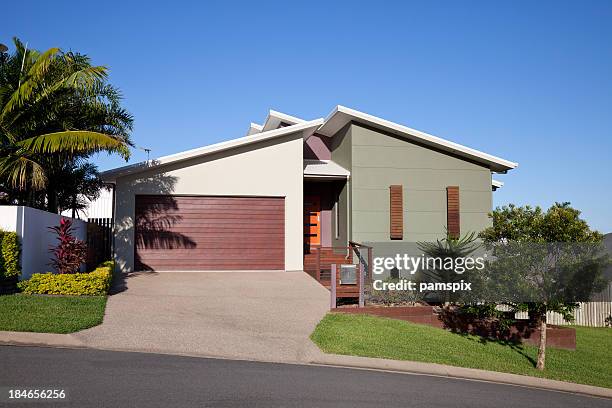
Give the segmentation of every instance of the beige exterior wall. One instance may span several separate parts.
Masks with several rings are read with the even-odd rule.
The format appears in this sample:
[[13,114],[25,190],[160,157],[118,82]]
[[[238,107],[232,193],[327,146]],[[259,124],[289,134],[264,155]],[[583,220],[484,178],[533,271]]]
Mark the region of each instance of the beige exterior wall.
[[132,271],[134,264],[134,211],[135,195],[144,194],[266,196],[285,197],[285,270],[301,270],[303,266],[303,145],[302,131],[282,137],[227,151],[164,166],[157,169],[119,178],[116,182],[115,227],[115,250],[118,267],[123,271]]
[[352,239],[359,242],[374,241],[390,241],[389,224],[389,185],[401,184],[403,188],[404,236],[403,241],[410,242],[435,239],[444,237],[446,222],[446,186],[460,186],[460,225],[462,234],[473,231],[478,232],[491,224],[487,214],[492,208],[491,174],[490,169],[422,146],[357,125],[353,124],[350,131],[352,149],[350,154],[351,170],[351,199]]

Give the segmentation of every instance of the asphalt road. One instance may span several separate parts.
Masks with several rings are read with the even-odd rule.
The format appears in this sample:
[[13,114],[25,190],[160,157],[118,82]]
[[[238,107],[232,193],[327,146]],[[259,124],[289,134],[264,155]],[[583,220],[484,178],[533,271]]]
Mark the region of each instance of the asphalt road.
[[[67,406],[84,407],[340,407],[524,407],[612,407],[612,401],[571,394],[481,382],[428,376],[325,367],[291,365],[121,352],[2,346],[0,350],[0,406],[15,407]],[[65,389],[67,400],[61,403],[8,401],[8,391],[14,389]]]

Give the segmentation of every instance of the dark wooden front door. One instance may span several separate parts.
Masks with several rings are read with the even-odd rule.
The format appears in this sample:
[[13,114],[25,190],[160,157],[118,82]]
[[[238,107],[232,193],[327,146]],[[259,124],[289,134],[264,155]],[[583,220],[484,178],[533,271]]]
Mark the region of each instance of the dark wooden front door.
[[137,195],[135,205],[135,270],[175,271],[190,270],[284,270],[284,219],[285,209],[284,198],[262,197],[173,196]]

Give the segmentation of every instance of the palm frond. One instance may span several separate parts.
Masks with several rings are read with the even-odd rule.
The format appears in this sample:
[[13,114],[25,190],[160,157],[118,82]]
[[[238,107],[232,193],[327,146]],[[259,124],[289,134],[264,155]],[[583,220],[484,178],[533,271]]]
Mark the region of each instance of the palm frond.
[[56,57],[60,50],[59,48],[55,47],[49,49],[43,53],[39,56],[31,67],[28,72],[28,77],[30,77],[36,81],[40,81],[48,71],[53,61]]
[[95,67],[89,67],[81,69],[73,73],[52,85],[45,88],[33,102],[33,103],[37,103],[48,97],[56,91],[63,88],[71,88],[86,93],[91,93],[91,92],[98,82],[106,78],[107,74],[107,68],[103,66],[97,66]]
[[71,155],[80,154],[89,154],[104,151],[111,153],[118,153],[127,161],[130,156],[130,150],[124,139],[97,132],[89,131],[65,131],[61,132],[50,133],[23,140],[16,144],[35,154],[66,153]]
[[39,164],[25,155],[12,155],[0,158],[0,177],[4,179],[14,188],[25,190],[30,187],[34,190],[40,190],[44,189],[47,183],[47,178],[43,167]]
[[[70,88],[85,94],[93,94],[92,89],[107,76],[107,68],[103,66],[83,68],[52,84],[43,86],[41,90],[33,97],[34,91],[39,84],[35,81],[31,79],[23,83],[13,94],[0,113],[0,121],[7,121],[7,116],[20,107],[27,101],[32,105],[36,105],[49,97],[59,90],[65,88]],[[25,112],[20,110],[9,122],[15,122]]]

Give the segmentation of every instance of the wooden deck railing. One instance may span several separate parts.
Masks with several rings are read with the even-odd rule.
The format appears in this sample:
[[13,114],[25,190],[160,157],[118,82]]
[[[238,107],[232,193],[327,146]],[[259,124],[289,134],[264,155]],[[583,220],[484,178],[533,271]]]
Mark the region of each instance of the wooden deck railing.
[[[334,267],[339,274],[340,265],[347,264],[355,264],[359,265],[358,271],[358,282],[371,281],[372,277],[372,248],[356,242],[350,241],[348,247],[318,247],[310,248],[308,252],[304,254],[304,270],[308,273],[316,280],[326,287],[331,289],[338,278],[334,279]],[[360,299],[360,304],[363,304],[364,296],[364,283],[356,285],[336,285],[336,294],[340,297],[351,297]]]

